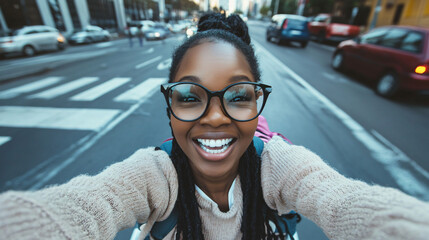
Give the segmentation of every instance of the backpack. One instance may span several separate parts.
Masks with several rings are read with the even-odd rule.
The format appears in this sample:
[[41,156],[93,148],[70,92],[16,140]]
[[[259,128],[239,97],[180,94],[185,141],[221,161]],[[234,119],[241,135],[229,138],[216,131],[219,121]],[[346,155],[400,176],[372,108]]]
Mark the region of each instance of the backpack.
[[[292,144],[290,140],[278,133],[271,132],[268,127],[267,121],[265,119],[261,114],[258,118],[259,118],[257,129],[253,138],[253,143],[257,153],[260,158],[263,151],[264,146],[264,142],[268,142],[273,136],[281,136],[284,140],[290,144]],[[163,239],[176,226],[178,217],[176,207],[172,211],[169,217],[163,221],[155,223],[149,233],[144,240],[150,240],[150,236],[154,239],[159,240]],[[276,214],[277,221],[282,232],[286,234],[286,239],[296,240],[295,239],[297,236],[296,226],[301,220],[301,216],[294,211],[291,211],[287,214],[280,215]],[[172,138],[165,140],[165,142],[159,147],[164,151],[171,157],[172,143]],[[140,229],[141,223],[137,223],[135,228]],[[277,233],[279,232],[277,229],[273,232]]]

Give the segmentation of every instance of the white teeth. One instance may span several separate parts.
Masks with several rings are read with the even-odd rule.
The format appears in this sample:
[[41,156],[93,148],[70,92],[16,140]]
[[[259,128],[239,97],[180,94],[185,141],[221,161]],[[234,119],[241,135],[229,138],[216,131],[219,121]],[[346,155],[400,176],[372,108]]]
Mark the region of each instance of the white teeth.
[[[229,138],[227,139],[197,139],[197,141],[202,145],[200,145],[203,150],[209,153],[215,154],[224,152],[229,146],[229,144],[233,139],[234,138]],[[213,148],[215,147],[223,147],[220,149],[218,149],[214,150],[208,148]]]

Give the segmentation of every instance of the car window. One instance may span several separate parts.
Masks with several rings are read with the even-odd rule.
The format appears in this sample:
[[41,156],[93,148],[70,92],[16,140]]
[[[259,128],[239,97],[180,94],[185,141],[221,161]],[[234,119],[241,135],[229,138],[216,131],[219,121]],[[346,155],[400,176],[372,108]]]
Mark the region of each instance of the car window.
[[379,42],[387,32],[389,30],[385,28],[381,28],[383,29],[376,29],[368,33],[363,35],[361,38],[361,43],[376,44],[380,43]]
[[326,22],[328,20],[328,16],[318,16],[316,17],[315,17],[313,21],[318,22]]
[[408,32],[407,30],[403,29],[394,29],[396,28],[392,29],[380,40],[379,44],[382,46],[393,48],[399,48],[403,39],[404,39]]
[[24,35],[27,35],[39,33],[41,32],[37,30],[29,30],[31,31],[26,31],[28,32],[24,33]]
[[420,53],[422,50],[423,36],[424,35],[418,32],[410,32],[403,40],[401,44],[400,49],[406,51],[417,53]]

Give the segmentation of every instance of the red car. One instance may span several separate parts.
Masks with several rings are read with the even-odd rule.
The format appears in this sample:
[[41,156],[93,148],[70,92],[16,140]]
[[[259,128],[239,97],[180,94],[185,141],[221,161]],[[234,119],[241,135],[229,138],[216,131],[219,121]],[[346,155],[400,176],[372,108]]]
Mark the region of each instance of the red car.
[[341,42],[334,52],[331,65],[335,70],[349,70],[357,73],[369,79],[377,82],[375,90],[379,95],[386,97],[392,97],[400,90],[409,90],[414,91],[429,90],[429,29],[425,28],[405,26],[388,26],[375,29],[355,39]]
[[339,42],[344,40],[351,39],[358,36],[360,32],[359,26],[347,24],[347,22],[344,18],[338,17],[334,17],[330,14],[321,13],[317,15],[308,25],[309,33],[314,37],[320,42],[328,41],[335,42]]

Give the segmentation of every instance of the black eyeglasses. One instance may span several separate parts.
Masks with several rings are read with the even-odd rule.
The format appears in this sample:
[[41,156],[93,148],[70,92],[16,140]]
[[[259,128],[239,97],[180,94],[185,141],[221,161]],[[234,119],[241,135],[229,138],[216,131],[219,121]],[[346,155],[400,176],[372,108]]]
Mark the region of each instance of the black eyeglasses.
[[215,96],[219,97],[224,113],[230,118],[236,121],[243,122],[250,121],[259,116],[263,109],[268,97],[272,90],[271,86],[259,83],[251,82],[241,82],[232,84],[220,91],[211,91],[199,84],[191,82],[178,82],[176,83],[169,83],[161,85],[161,91],[164,95],[169,109],[176,119],[187,122],[195,121],[202,117],[206,112],[210,103],[211,98]]

